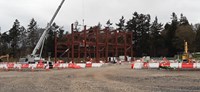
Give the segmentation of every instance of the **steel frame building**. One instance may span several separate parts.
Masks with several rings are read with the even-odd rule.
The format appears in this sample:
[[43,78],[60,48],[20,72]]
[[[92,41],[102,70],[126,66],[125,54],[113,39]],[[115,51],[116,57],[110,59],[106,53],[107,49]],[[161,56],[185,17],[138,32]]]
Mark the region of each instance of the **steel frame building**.
[[63,40],[61,42],[56,36],[55,39],[55,60],[63,53],[64,53],[63,57],[66,57],[71,60],[69,61],[75,62],[76,60],[80,61],[82,59],[83,61],[87,61],[88,58],[93,58],[94,61],[92,62],[98,62],[101,60],[107,62],[109,61],[109,57],[115,57],[124,56],[126,62],[127,60],[127,56],[133,57],[132,40],[132,32],[123,31],[119,30],[112,30],[111,32],[110,28],[107,28],[101,29],[98,27],[93,27],[86,29],[86,26],[84,26],[84,30],[80,31],[75,31],[74,26],[72,23],[71,28],[71,34],[69,34],[65,35]]

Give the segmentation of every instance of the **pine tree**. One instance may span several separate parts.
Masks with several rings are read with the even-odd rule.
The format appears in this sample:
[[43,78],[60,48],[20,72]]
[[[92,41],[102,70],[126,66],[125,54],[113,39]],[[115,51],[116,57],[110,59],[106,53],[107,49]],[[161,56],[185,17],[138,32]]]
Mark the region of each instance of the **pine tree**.
[[197,52],[200,52],[200,24],[199,23],[194,25],[194,29],[196,33],[194,44],[196,53]]
[[2,35],[1,33],[1,55],[10,54],[9,47],[10,40],[9,36],[5,31]]
[[110,18],[106,23],[106,27],[110,28],[113,23],[111,23]]
[[173,41],[176,41],[175,38],[176,40],[175,33],[179,24],[179,22],[176,14],[173,12],[172,15],[172,19],[171,17],[172,21],[171,24],[167,24],[166,23],[166,27],[168,25],[168,27],[165,28],[168,28],[164,30],[166,30],[165,41],[165,45],[168,50],[168,55],[166,56],[175,56],[173,55],[177,54],[177,50],[173,44],[174,44]]
[[116,23],[116,26],[118,26],[117,30],[124,30],[125,28],[125,20],[123,16],[122,16],[120,20],[119,18],[119,23]]
[[151,54],[154,54],[151,56],[161,56],[159,55],[158,55],[158,51],[161,51],[158,49],[164,49],[162,48],[164,44],[162,43],[164,42],[162,37],[160,33],[162,29],[162,26],[164,26],[160,23],[158,23],[158,20],[156,16],[155,19],[150,28],[150,42],[151,50]]
[[28,53],[31,53],[31,51],[35,46],[37,43],[39,39],[39,34],[38,29],[39,31],[37,24],[37,23],[34,18],[32,18],[29,25],[28,24],[27,34],[28,38],[27,36],[27,45],[28,49],[27,47]]
[[149,14],[145,15],[143,14],[139,14],[136,12],[134,12],[132,19],[131,19],[128,21],[127,22],[126,29],[129,31],[133,32],[133,40],[134,44],[133,42],[134,51],[136,51],[136,53],[138,56],[145,55],[149,54],[149,33],[150,29],[149,31],[150,25],[150,16]]
[[99,22],[98,22],[97,26],[100,30],[102,28],[102,24]]
[[27,50],[27,34],[26,29],[22,26],[21,25],[19,32],[20,30],[19,41],[19,49],[18,53],[20,54],[17,54],[21,57],[22,56],[24,56],[28,54],[26,48]]
[[11,48],[11,52],[13,55],[13,57],[16,57],[17,53],[16,53],[19,48],[19,43],[20,29],[20,22],[16,19],[14,23],[12,28],[9,30],[10,44]]
[[181,12],[180,19],[180,25],[188,25],[189,23],[186,17],[187,16],[184,16]]

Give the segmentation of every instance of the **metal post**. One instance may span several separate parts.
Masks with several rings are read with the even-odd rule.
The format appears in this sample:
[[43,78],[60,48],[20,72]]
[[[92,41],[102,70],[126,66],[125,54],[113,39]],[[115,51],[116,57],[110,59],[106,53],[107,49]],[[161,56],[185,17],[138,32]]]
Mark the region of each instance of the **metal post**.
[[95,28],[96,34],[96,62],[99,62],[99,45],[98,47],[99,41],[98,43],[99,37],[99,33],[98,35],[99,29]]
[[54,50],[55,50],[54,54],[55,62],[57,61],[57,32],[55,32],[55,36],[54,41],[55,46]]
[[87,46],[86,41],[86,26],[84,26],[84,43],[83,41],[84,47],[84,60],[86,61],[87,54],[86,49],[86,44]]
[[125,61],[127,61],[127,42],[126,33],[125,32],[123,33],[124,37],[124,49]]
[[115,57],[118,57],[118,31],[115,31]]
[[132,44],[133,36],[132,38],[133,34],[131,31],[131,45],[130,43],[131,49],[131,59],[133,56],[133,42]]
[[106,63],[108,63],[108,28],[106,28],[105,32],[106,30]]
[[80,61],[80,53],[81,53],[80,49],[82,41],[81,42],[78,38],[78,61]]
[[71,54],[72,54],[71,58],[73,59],[71,59],[74,64],[74,33],[73,29],[74,31],[73,24],[71,24],[71,29],[72,37],[71,35],[72,39],[72,43],[71,44],[72,48],[71,46],[72,49]]

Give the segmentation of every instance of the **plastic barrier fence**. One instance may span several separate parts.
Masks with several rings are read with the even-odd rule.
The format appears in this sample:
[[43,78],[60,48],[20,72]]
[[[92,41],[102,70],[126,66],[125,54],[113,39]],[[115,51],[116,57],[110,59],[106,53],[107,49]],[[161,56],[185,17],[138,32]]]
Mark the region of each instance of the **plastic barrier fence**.
[[137,63],[132,63],[131,66],[132,69],[143,69],[147,68],[148,69],[154,69],[164,67],[168,68],[181,69],[200,69],[200,63],[149,63],[139,62],[135,62]]

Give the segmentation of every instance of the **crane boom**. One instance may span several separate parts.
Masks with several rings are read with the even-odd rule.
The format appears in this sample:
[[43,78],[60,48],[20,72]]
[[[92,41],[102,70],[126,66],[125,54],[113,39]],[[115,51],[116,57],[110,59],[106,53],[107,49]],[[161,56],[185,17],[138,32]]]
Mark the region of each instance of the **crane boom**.
[[32,52],[31,56],[35,56],[37,52],[40,48],[45,40],[45,38],[49,31],[50,27],[51,27],[54,20],[59,11],[63,4],[65,0],[62,0],[62,1],[57,9],[49,23],[48,22],[47,26],[44,31],[36,45],[33,51]]

